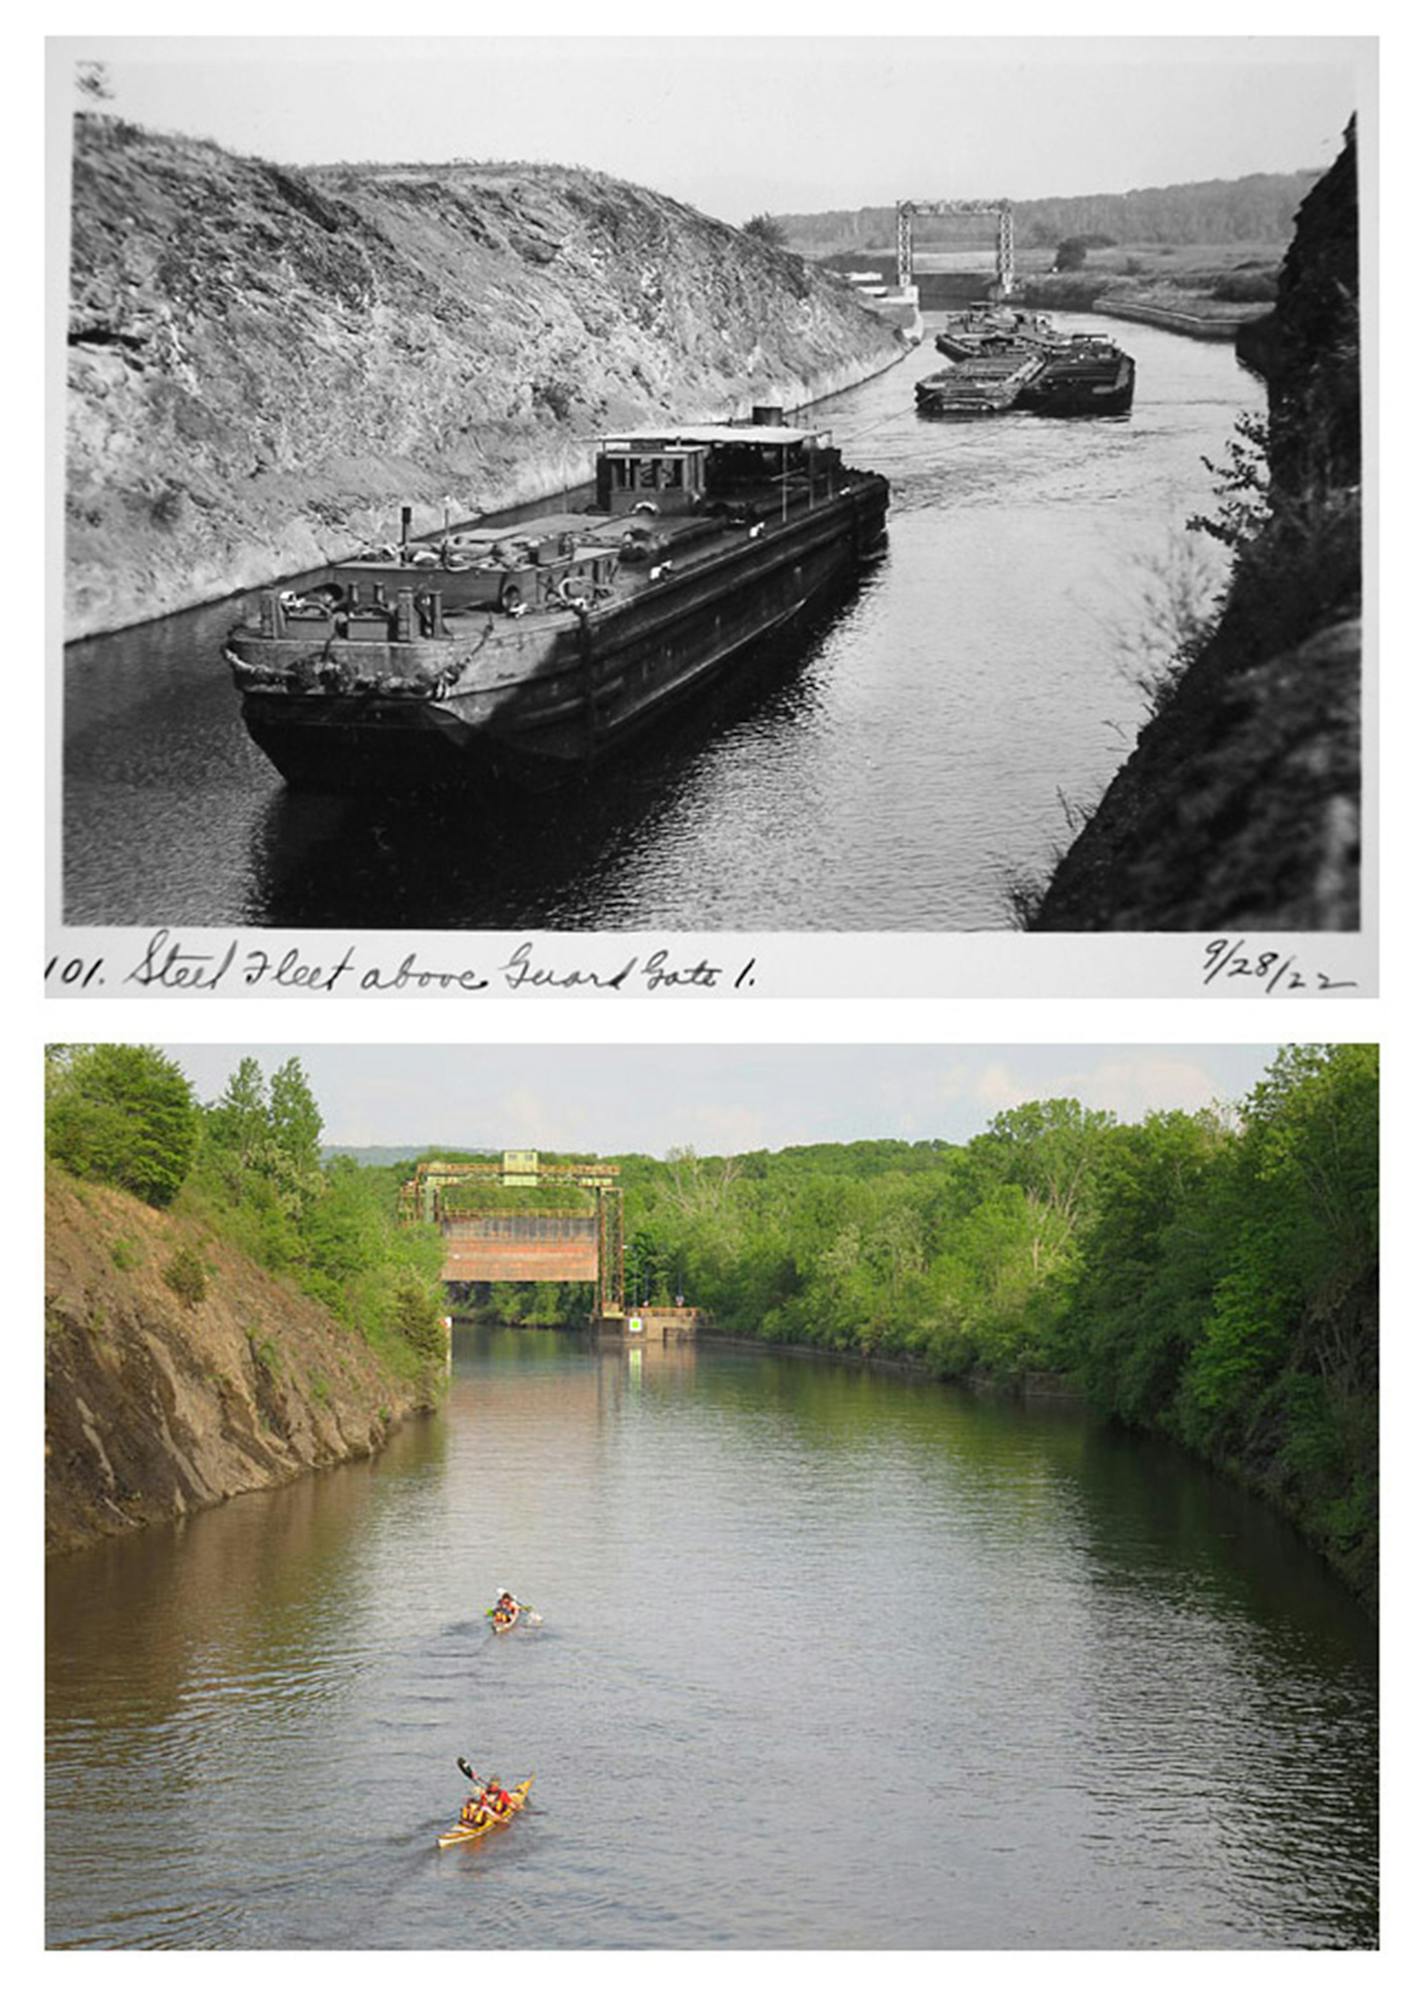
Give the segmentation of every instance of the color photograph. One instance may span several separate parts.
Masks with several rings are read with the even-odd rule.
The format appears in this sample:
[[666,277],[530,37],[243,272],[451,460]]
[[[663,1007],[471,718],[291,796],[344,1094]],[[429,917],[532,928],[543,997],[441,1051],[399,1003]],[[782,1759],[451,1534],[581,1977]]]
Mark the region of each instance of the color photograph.
[[1374,1045],[404,1046],[52,1045],[45,1059],[46,1944],[53,1949],[761,1952],[1363,1951],[1378,1945],[1378,1047]]

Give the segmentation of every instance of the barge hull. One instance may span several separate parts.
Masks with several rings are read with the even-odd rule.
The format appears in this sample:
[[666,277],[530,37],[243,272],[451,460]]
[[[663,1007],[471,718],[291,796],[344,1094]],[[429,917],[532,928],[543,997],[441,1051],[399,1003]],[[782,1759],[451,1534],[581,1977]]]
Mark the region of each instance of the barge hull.
[[629,604],[589,613],[575,637],[561,639],[551,664],[522,683],[435,700],[249,689],[244,695],[243,716],[252,739],[293,787],[334,793],[410,791],[483,782],[544,789],[596,765],[728,670],[757,644],[800,622],[885,544],[886,487],[858,486],[839,501],[768,530],[750,562],[745,548],[687,570]]

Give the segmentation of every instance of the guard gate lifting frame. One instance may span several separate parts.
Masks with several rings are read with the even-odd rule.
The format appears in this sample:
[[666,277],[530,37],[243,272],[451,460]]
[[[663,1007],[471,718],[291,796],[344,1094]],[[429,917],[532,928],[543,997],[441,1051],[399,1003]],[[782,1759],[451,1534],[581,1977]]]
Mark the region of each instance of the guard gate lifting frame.
[[446,1209],[445,1188],[470,1177],[496,1183],[502,1188],[529,1187],[562,1183],[594,1193],[598,1264],[597,1308],[601,1318],[622,1317],[625,1313],[622,1199],[618,1167],[610,1164],[554,1165],[541,1163],[536,1151],[511,1151],[500,1164],[437,1160],[420,1163],[400,1191],[400,1213],[407,1222],[425,1221],[444,1227],[456,1221],[459,1215]]
[[900,201],[896,207],[897,286],[903,291],[914,282],[913,216],[918,215],[996,215],[998,219],[996,254],[996,293],[1005,300],[1013,294],[1015,280],[1012,205],[1007,199],[973,201],[946,200],[932,201]]

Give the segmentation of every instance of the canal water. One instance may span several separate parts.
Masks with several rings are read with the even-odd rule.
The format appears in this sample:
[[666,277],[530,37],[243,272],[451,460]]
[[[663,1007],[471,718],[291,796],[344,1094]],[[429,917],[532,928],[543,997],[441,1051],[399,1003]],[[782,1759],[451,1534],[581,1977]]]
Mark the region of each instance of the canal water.
[[[1376,1690],[1373,1630],[1345,1592],[1273,1514],[1162,1446],[1110,1433],[1070,1407],[995,1403],[906,1379],[756,1352],[601,1348],[548,1332],[457,1330],[453,1393],[441,1414],[400,1431],[383,1456],[54,1563],[48,1594],[48,1943],[64,1947],[1078,1948],[1368,1946],[1376,1940]],[[483,1844],[436,1849],[464,1794],[456,1754],[509,1782],[536,1775],[529,1811]],[[543,1626],[493,1638],[481,1609],[506,1584],[542,1610]]]
[[434,806],[294,796],[247,738],[221,650],[244,605],[233,601],[71,647],[66,657],[64,901],[68,923],[463,929],[940,930],[1007,926],[1012,881],[1043,874],[1130,749],[1145,710],[1133,673],[1169,576],[1191,555],[1210,563],[1216,544],[1184,530],[1187,517],[1214,505],[1203,455],[1219,461],[1239,413],[1263,406],[1263,392],[1226,346],[1065,314],[1066,330],[1110,329],[1138,358],[1137,402],[1130,418],[1058,422],[1021,415],[964,424],[917,417],[914,381],[944,364],[929,342],[886,374],[821,406],[850,462],[886,472],[893,484],[889,553],[852,595],[791,644],[761,651],[715,704],[703,703],[582,789],[519,804],[475,798]]

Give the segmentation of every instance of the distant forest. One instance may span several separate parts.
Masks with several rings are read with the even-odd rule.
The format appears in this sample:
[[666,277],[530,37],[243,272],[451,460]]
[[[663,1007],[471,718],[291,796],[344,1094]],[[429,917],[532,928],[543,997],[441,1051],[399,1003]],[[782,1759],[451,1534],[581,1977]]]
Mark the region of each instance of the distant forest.
[[[1114,243],[1213,244],[1287,242],[1298,206],[1321,175],[1320,170],[1305,170],[1133,190],[1120,194],[1100,194],[1014,202],[1015,238],[1019,247],[1048,247],[1070,236],[1105,236]],[[773,216],[785,235],[787,246],[808,257],[826,257],[851,251],[893,251],[896,233],[893,206]],[[928,247],[941,238],[964,241],[965,220],[943,221],[927,216],[917,223],[917,240]],[[919,189],[924,198],[933,198],[936,190]]]

